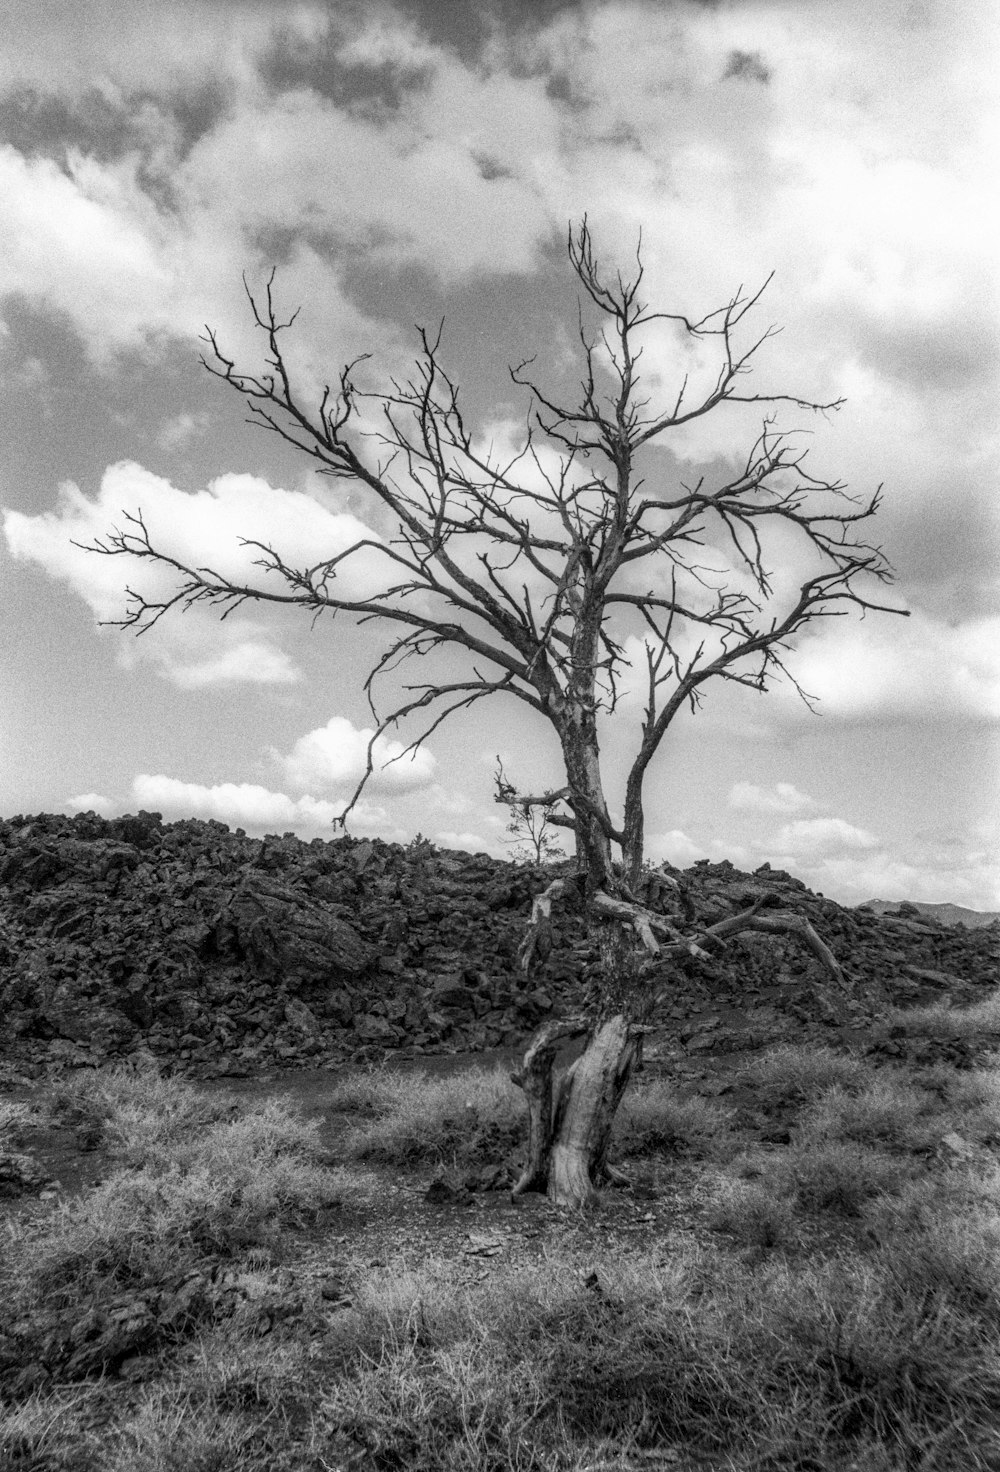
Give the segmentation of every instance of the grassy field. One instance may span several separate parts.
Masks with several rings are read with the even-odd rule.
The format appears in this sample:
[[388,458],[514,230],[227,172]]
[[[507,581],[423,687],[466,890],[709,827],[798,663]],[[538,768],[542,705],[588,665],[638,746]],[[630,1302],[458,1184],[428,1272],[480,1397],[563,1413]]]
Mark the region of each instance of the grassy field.
[[21,1104],[0,1104],[0,1151],[21,1149],[39,1121],[73,1120],[108,1161],[103,1181],[69,1200],[56,1196],[7,1219],[0,1248],[0,1467],[24,1472],[333,1472],[337,1469],[557,1472],[666,1468],[706,1472],[968,1472],[1000,1468],[1000,1070],[880,1066],[826,1049],[783,1046],[731,1067],[704,1092],[682,1092],[654,1068],[642,1075],[620,1111],[616,1156],[634,1182],[586,1217],[476,1186],[509,1182],[522,1130],[522,1099],[503,1073],[473,1069],[445,1078],[372,1071],[332,1086],[322,1122],[273,1102],[246,1103],[153,1075],[85,1074]]

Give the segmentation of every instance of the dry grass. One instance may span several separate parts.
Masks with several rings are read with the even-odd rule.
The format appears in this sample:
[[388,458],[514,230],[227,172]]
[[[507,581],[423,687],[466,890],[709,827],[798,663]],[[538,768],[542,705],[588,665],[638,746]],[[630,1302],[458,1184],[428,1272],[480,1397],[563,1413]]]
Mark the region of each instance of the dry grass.
[[828,1089],[804,1109],[799,1116],[800,1133],[811,1141],[852,1141],[905,1152],[925,1150],[940,1138],[940,1102],[931,1094],[893,1074],[884,1074],[851,1095],[838,1085]]
[[[634,1154],[686,1155],[687,1209],[698,1210],[719,1237],[605,1237],[600,1218],[575,1228],[558,1214],[533,1216],[541,1250],[486,1259],[472,1275],[451,1255],[370,1259],[364,1220],[380,1221],[379,1177],[332,1176],[315,1162],[315,1132],[285,1110],[213,1108],[178,1084],[90,1080],[84,1089],[122,1166],[102,1188],[14,1233],[0,1273],[23,1307],[79,1309],[126,1284],[151,1284],[170,1262],[208,1264],[230,1253],[247,1308],[223,1320],[202,1317],[164,1351],[159,1377],[125,1391],[113,1381],[40,1388],[0,1412],[0,1466],[71,1472],[324,1472],[352,1468],[391,1472],[629,1472],[656,1466],[735,1472],[990,1472],[1000,1465],[1000,1172],[935,1148],[949,1132],[981,1141],[996,1124],[1000,1087],[993,1071],[879,1071],[824,1050],[781,1049],[741,1071],[788,1117],[789,1145],[762,1150],[724,1108],[685,1100],[663,1083],[637,1089],[618,1121],[618,1147]],[[360,1076],[336,1090],[351,1154],[387,1165],[493,1158],[519,1136],[523,1104],[503,1074],[478,1070],[448,1079],[381,1073]],[[260,1323],[250,1310],[261,1297],[309,1299],[297,1278],[294,1226],[340,1189],[357,1209],[339,1250],[351,1259],[346,1303]],[[238,1258],[248,1235],[284,1247],[285,1288]],[[804,1245],[820,1225],[824,1255],[806,1256]]]
[[[314,1219],[319,1209],[369,1204],[378,1183],[355,1172],[329,1170],[313,1158],[318,1152],[315,1125],[272,1102],[234,1118],[227,1103],[224,1118],[200,1108],[195,1090],[179,1082],[149,1090],[147,1080],[116,1074],[100,1085],[107,1132],[119,1157],[130,1162],[77,1199],[55,1205],[48,1212],[10,1224],[0,1261],[0,1287],[12,1319],[20,1320],[20,1354],[60,1361],[60,1335],[70,1344],[76,1322],[109,1312],[123,1297],[153,1299],[158,1292],[213,1259],[233,1257],[249,1249],[265,1247],[279,1256],[290,1229]],[[169,1088],[175,1096],[161,1118],[157,1113]],[[176,1127],[181,1116],[190,1121],[186,1133]]]
[[890,1027],[901,1029],[906,1035],[946,1039],[957,1038],[996,1038],[1000,1033],[1000,994],[995,994],[979,1002],[963,1008],[953,1008],[946,1003],[936,1003],[923,1007],[893,1010],[888,1014],[887,1023]]
[[723,1178],[718,1184],[707,1214],[707,1222],[713,1230],[725,1233],[746,1246],[772,1248],[788,1243],[793,1237],[794,1198],[782,1182],[776,1190],[774,1181],[766,1185],[756,1180]]
[[873,1077],[871,1068],[862,1060],[836,1052],[826,1047],[809,1048],[801,1045],[779,1044],[750,1060],[737,1071],[737,1080],[753,1090],[758,1104],[764,1108],[775,1108],[814,1100],[831,1087],[838,1086],[848,1092],[858,1090]]
[[687,1453],[728,1468],[941,1466],[987,1466],[998,1442],[992,1407],[1000,1386],[1000,1364],[989,1346],[990,1326],[974,1322],[945,1286],[929,1299],[924,1282],[902,1282],[889,1256],[866,1264],[842,1260],[792,1269],[781,1263],[757,1273],[722,1256],[676,1251],[667,1266],[653,1253],[610,1264],[568,1257],[535,1269],[500,1271],[484,1289],[460,1294],[435,1266],[371,1284],[355,1312],[338,1326],[341,1373],[318,1405],[318,1420],[326,1434],[383,1466],[463,1470],[583,1466],[596,1447],[615,1448],[624,1466]]
[[685,1097],[667,1081],[660,1079],[634,1088],[625,1096],[615,1121],[614,1147],[629,1155],[638,1156],[664,1151],[680,1151],[695,1158],[711,1156],[725,1149],[735,1111],[707,1102],[699,1096]]
[[477,1067],[449,1077],[433,1078],[421,1072],[402,1074],[386,1070],[355,1076],[337,1086],[328,1099],[329,1108],[362,1116],[346,1133],[342,1148],[349,1159],[401,1166],[446,1164],[457,1168],[494,1163],[520,1144],[524,1128],[525,1110],[522,1095],[502,1068],[487,1070]]

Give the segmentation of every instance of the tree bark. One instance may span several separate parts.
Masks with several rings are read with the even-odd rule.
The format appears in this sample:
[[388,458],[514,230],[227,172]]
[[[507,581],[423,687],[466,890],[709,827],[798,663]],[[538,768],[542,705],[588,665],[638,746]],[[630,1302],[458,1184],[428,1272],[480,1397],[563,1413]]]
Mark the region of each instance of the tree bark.
[[511,1080],[525,1092],[529,1123],[526,1162],[521,1177],[512,1190],[512,1198],[530,1191],[546,1190],[549,1181],[550,1157],[553,1139],[553,1073],[556,1051],[560,1043],[587,1030],[587,1024],[578,1018],[550,1020],[538,1030],[527,1049],[520,1069],[511,1074]]
[[570,1066],[559,1085],[553,1123],[547,1190],[549,1200],[558,1205],[576,1207],[590,1205],[597,1199],[600,1187],[608,1179],[607,1157],[615,1115],[630,1080],[641,1037],[621,1012],[607,1019],[593,1034],[584,1053]]
[[[836,958],[804,917],[789,911],[759,915],[757,904],[693,934],[679,934],[675,924],[635,901],[600,891],[589,895],[588,914],[600,930],[602,962],[584,1018],[552,1019],[531,1040],[520,1070],[510,1076],[525,1091],[529,1123],[528,1157],[513,1195],[544,1190],[552,1204],[579,1208],[594,1204],[602,1186],[622,1180],[607,1161],[615,1117],[638,1060],[649,1017],[664,994],[661,967],[673,957],[692,953],[707,961],[710,957],[702,944],[715,946],[744,931],[793,935],[821,961],[833,981],[843,988],[844,977]],[[571,889],[566,880],[558,880],[537,898],[524,955],[536,954],[531,936],[539,931],[548,938],[552,902]],[[588,1031],[587,1047],[559,1079],[554,1079],[555,1052],[561,1039]]]
[[559,1042],[586,1029],[581,1018],[547,1022],[532,1039],[520,1069],[510,1077],[524,1091],[528,1108],[529,1130],[527,1157],[522,1175],[512,1191],[513,1198],[531,1191],[545,1191],[552,1204],[579,1208],[595,1203],[602,1185],[622,1179],[608,1166],[608,1153],[614,1120],[640,1051],[642,1033],[621,1012],[605,1020],[590,1036],[586,1049],[566,1070],[557,1083],[553,1082],[554,1058]]

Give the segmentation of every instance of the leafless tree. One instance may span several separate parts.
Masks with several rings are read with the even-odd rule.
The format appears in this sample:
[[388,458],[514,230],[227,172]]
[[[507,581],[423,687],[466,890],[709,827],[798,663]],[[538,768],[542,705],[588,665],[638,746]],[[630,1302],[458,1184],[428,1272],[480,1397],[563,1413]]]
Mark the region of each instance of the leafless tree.
[[499,757],[494,774],[495,790],[495,801],[507,807],[510,815],[505,831],[511,837],[506,841],[514,845],[514,857],[538,865],[549,863],[566,858],[565,851],[554,835],[554,828],[561,826],[572,826],[572,820],[553,812],[562,799],[555,797],[548,803],[525,801],[510,782]]
[[[204,366],[247,400],[251,420],[304,452],[321,472],[367,490],[387,527],[307,566],[293,566],[275,546],[251,542],[262,581],[241,583],[171,558],[137,512],[92,549],[171,567],[178,580],[170,597],[155,602],[131,590],[122,625],[144,633],[171,609],[209,603],[225,615],[249,599],[384,622],[392,636],[365,689],[415,658],[428,677],[401,687],[375,733],[416,719],[415,748],[449,716],[488,697],[508,695],[552,726],[561,748],[566,783],[552,792],[515,795],[523,810],[541,807],[574,834],[577,873],[557,879],[536,899],[521,956],[526,969],[547,955],[553,904],[580,904],[599,941],[601,968],[583,1015],[550,1021],[532,1039],[517,1077],[527,1097],[530,1130],[527,1166],[516,1190],[545,1189],[555,1202],[585,1204],[614,1173],[606,1157],[613,1119],[670,970],[685,955],[705,957],[727,937],[748,930],[795,933],[836,977],[838,963],[802,916],[751,906],[699,932],[672,902],[670,875],[644,876],[643,785],[651,763],[678,712],[697,706],[708,682],[729,682],[762,692],[781,674],[793,637],[811,622],[857,610],[891,610],[875,594],[893,575],[880,547],[864,538],[881,493],[855,499],[842,484],[811,475],[796,432],[777,427],[778,409],[835,410],[790,393],[748,393],[746,378],[773,328],[747,335],[747,320],[764,291],[742,292],[700,318],[651,309],[643,298],[641,249],[630,276],[600,266],[586,219],[568,232],[568,256],[580,289],[580,389],[568,404],[533,381],[530,360],[510,372],[531,398],[523,440],[515,453],[500,457],[465,417],[458,387],[441,360],[440,337],[423,332],[412,376],[375,393],[360,387],[360,360],[347,365],[311,406],[294,382],[282,342],[292,320],[278,319],[271,287],[248,297],[267,346],[265,367],[255,374],[237,367],[209,330]],[[736,404],[760,404],[761,424],[742,462],[718,480],[679,481],[654,454],[680,427]],[[597,727],[638,677],[645,701],[619,823],[608,810]],[[657,331],[715,361],[708,385],[697,391],[685,376],[657,403],[640,388],[642,340]],[[775,526],[797,539],[807,571],[790,595],[778,590],[767,542]],[[344,588],[344,573],[360,558],[381,562],[380,591],[360,597]],[[582,1056],[556,1079],[553,1063],[560,1042],[574,1033],[588,1038]]]

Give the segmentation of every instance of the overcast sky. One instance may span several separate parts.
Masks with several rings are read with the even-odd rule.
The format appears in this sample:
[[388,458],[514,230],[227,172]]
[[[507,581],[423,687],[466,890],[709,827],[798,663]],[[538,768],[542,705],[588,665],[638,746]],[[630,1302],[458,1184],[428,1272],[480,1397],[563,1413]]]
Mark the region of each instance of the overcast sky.
[[[1,813],[159,810],[167,817],[214,817],[248,830],[327,835],[357,775],[371,724],[361,684],[381,645],[376,631],[248,606],[223,624],[197,612],[165,620],[141,640],[97,622],[120,616],[134,568],[75,549],[137,507],[164,540],[225,563],[243,533],[295,549],[336,547],[372,514],[363,495],[334,492],[276,439],[246,426],[240,402],[197,366],[203,323],[243,362],[259,360],[241,286],[277,264],[280,301],[300,306],[295,357],[307,382],[365,350],[372,385],[405,368],[417,324],[446,318],[445,357],[465,386],[471,415],[500,436],[524,414],[505,367],[540,348],[542,362],[565,372],[577,306],[563,246],[567,221],[588,212],[602,256],[628,264],[641,226],[650,299],[696,316],[776,272],[758,319],[784,328],[761,355],[755,387],[849,402],[830,420],[784,419],[810,431],[811,466],[863,494],[886,484],[878,536],[899,574],[892,596],[912,617],[833,620],[790,660],[822,714],[811,716],[790,692],[708,691],[702,711],[674,725],[647,786],[650,856],[780,864],[842,902],[901,897],[1000,909],[1000,576],[998,449],[998,24],[994,7],[970,0],[801,0],[563,4],[548,0],[419,0],[395,6],[198,0],[83,0],[32,6],[6,0],[0,61],[0,443]],[[441,728],[416,759],[386,768],[352,819],[351,832],[503,853],[503,814],[490,801],[495,754],[527,789],[559,777],[555,739],[511,700]],[[735,413],[678,435],[657,470],[681,476],[736,462],[755,426]],[[603,740],[613,802],[640,705],[626,701]],[[669,342],[650,345],[652,379],[670,384]]]

